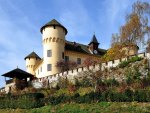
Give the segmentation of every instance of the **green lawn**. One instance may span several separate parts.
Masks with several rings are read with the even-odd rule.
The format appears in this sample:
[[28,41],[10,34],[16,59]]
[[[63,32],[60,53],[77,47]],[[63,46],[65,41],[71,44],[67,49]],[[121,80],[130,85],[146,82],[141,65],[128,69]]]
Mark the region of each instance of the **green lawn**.
[[50,106],[50,105],[39,108],[29,109],[0,109],[0,113],[150,113],[150,103],[145,103],[129,102],[99,102],[101,103],[85,104],[73,104],[75,103],[67,104],[61,104],[54,106]]

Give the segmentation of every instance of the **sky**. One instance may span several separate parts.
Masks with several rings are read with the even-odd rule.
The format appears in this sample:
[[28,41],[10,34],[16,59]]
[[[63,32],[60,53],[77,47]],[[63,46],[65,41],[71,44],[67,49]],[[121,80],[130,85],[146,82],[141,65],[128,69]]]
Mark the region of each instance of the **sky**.
[[[119,33],[119,29],[125,22],[125,16],[132,11],[132,4],[138,0],[0,0],[0,88],[5,85],[4,79],[1,75],[5,73],[18,67],[21,69],[26,70],[25,66],[25,62],[24,58],[30,53],[34,50],[42,59],[43,55],[42,40],[42,36],[40,32],[40,28],[52,19],[56,19],[58,21],[67,28],[68,32],[66,36],[66,40],[78,42],[79,43],[88,44],[92,37],[94,33],[100,43],[99,48],[108,49],[110,46],[111,37],[113,33]],[[150,2],[149,0],[139,0],[142,1]]]

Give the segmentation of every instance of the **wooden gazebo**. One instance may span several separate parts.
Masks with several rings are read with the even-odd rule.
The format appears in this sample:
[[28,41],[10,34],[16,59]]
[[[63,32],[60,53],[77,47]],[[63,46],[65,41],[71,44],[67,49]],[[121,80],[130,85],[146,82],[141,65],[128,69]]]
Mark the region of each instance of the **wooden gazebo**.
[[[8,90],[9,88],[9,92],[12,88],[11,84],[13,84],[13,89],[23,89],[28,86],[28,81],[32,81],[30,80],[34,79],[34,75],[31,74],[25,71],[18,68],[15,69],[6,73],[0,76],[4,76],[5,77],[6,87],[9,86]],[[8,79],[10,80],[6,80],[6,77],[10,78]]]

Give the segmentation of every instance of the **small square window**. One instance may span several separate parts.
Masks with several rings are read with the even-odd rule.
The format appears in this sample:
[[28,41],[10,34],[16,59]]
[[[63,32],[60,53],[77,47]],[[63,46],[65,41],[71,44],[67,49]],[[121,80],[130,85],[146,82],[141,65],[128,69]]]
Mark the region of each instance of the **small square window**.
[[77,64],[81,64],[81,58],[77,58]]
[[64,52],[62,52],[62,59],[64,59]]
[[65,56],[65,62],[68,62],[69,60],[69,56]]
[[52,55],[52,51],[51,50],[47,50],[47,57],[51,57]]
[[51,71],[52,69],[52,65],[51,64],[47,64],[47,71]]
[[42,66],[40,69],[42,73]]

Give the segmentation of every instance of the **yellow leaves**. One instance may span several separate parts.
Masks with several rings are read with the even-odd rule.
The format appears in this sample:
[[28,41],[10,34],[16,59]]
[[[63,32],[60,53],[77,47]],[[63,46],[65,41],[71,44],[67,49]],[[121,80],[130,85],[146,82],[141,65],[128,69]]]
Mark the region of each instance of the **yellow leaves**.
[[121,58],[124,56],[125,56],[125,52],[120,50],[122,49],[122,45],[118,44],[115,45],[107,51],[108,52],[104,55],[103,59],[104,57],[105,61],[108,61]]
[[142,32],[140,19],[137,14],[132,14],[129,19],[129,21],[127,21],[127,22],[121,29],[121,40],[124,42],[128,41],[129,42],[133,42],[137,40],[141,34],[141,32]]

